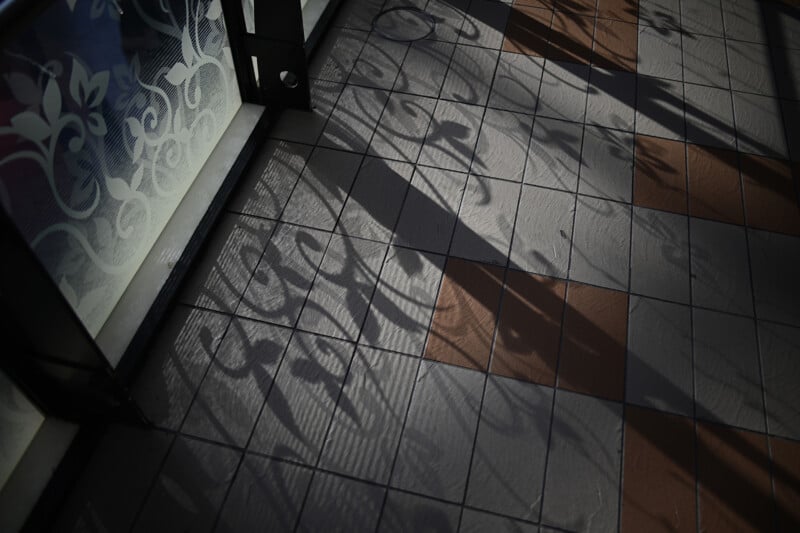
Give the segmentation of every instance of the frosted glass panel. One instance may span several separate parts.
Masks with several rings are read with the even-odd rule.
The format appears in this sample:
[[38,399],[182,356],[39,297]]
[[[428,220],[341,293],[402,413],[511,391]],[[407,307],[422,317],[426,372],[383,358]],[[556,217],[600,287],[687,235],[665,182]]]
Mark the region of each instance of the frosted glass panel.
[[58,0],[6,46],[0,59],[0,204],[10,215],[92,335],[97,334],[241,104],[219,0]]

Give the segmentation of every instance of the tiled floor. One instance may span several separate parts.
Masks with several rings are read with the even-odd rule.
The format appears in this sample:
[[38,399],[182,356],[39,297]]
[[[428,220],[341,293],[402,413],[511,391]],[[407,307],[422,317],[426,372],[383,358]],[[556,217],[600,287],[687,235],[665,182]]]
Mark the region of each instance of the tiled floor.
[[490,0],[413,0],[438,18],[432,38],[411,44],[386,41],[369,29],[384,0],[348,0],[312,65],[314,112],[286,112],[245,179],[150,354],[134,393],[158,429],[111,428],[62,513],[57,529],[68,531],[618,531],[800,531],[800,161],[800,17],[795,7],[747,0],[524,0],[511,4]]

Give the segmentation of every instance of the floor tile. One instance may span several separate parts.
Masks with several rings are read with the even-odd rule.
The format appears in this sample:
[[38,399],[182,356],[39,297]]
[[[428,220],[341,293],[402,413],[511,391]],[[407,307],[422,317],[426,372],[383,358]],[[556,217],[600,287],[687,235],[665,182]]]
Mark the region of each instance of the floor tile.
[[414,165],[370,157],[366,157],[363,162],[342,212],[336,228],[337,232],[351,236],[386,242],[390,242],[412,175]]
[[594,31],[596,20],[593,16],[582,16],[572,13],[566,13],[562,11],[556,11],[553,16],[549,37],[549,44],[546,54],[548,60],[576,63],[588,65],[591,60]]
[[745,230],[740,227],[698,219],[691,219],[690,226],[692,284],[693,304],[727,312],[752,315],[753,311],[750,279]]
[[639,74],[659,78],[683,81],[681,37],[680,32],[653,28],[646,26],[640,26],[638,37],[638,63],[637,70]]
[[741,41],[727,40],[727,52],[730,75],[731,88],[736,91],[755,93],[766,96],[776,96],[776,90],[772,75],[769,48],[765,45]]
[[434,33],[431,38],[438,41],[455,43],[458,39],[464,22],[469,3],[469,0],[431,0],[426,8],[427,11],[436,18],[437,22]]
[[733,92],[734,112],[737,131],[737,149],[741,152],[784,158],[788,156],[781,116],[779,101],[768,97],[752,94]]
[[539,516],[546,454],[548,442],[553,389],[498,376],[489,376],[484,396],[465,503],[472,506],[517,518],[536,521]]
[[547,467],[542,517],[542,523],[576,530],[608,531],[617,529],[622,435],[622,407],[616,403],[558,390],[556,397],[550,448]]
[[644,531],[677,531],[694,532],[696,527],[695,457],[693,421],[689,418],[659,413],[630,406],[625,413],[625,430],[622,514],[620,530],[625,532]]
[[524,179],[525,183],[576,192],[578,184],[578,176],[583,129],[584,125],[545,118],[537,117],[535,121],[528,151],[528,161],[526,166]]
[[593,67],[590,74],[586,119],[586,123],[627,131],[634,131],[636,84],[636,77],[633,73],[602,69]]
[[383,5],[383,0],[351,0],[344,3],[331,24],[334,27],[341,27],[357,29],[364,31],[371,31],[373,19],[379,14]]
[[772,529],[773,517],[767,443],[764,435],[735,429],[700,423],[697,429],[697,472],[699,492],[698,502],[699,526],[702,531],[766,531]]
[[794,11],[790,5],[781,3],[771,3],[764,5],[764,11],[763,11],[766,21],[766,27],[770,36],[781,36],[776,41],[779,45],[791,49],[800,49],[800,36],[797,32],[800,27],[800,22],[794,15]]
[[796,354],[800,353],[800,329],[764,322],[758,322],[758,333],[763,372],[768,429],[770,434],[796,439],[800,438],[800,414],[796,408],[800,403],[800,391],[796,386],[800,379],[800,368]]
[[289,200],[281,218],[284,221],[329,231],[333,230],[340,212],[362,160],[361,156],[345,152],[320,148],[316,148],[312,154],[306,167]]
[[638,76],[637,93],[636,133],[682,141],[685,137],[683,84],[675,81]]
[[460,503],[464,498],[472,449],[479,416],[479,406],[485,378],[482,374],[462,368],[423,360],[420,368],[391,482],[391,486],[453,502]]
[[413,163],[417,160],[436,105],[436,99],[398,93],[392,93],[370,144],[369,155]]
[[744,224],[741,186],[738,165],[737,154],[732,151],[694,145],[687,145],[687,154],[689,209],[690,215],[735,224]]
[[510,257],[510,265],[522,270],[564,278],[567,277],[567,272],[575,206],[575,195],[569,193],[536,187],[524,186],[521,194]]
[[425,352],[425,358],[485,371],[488,366],[496,320],[499,308],[503,281],[503,270],[497,267],[452,258],[447,261]]
[[291,464],[253,455],[247,453],[240,467],[222,511],[216,531],[223,533],[231,533],[263,529],[276,532],[292,532],[298,520],[304,498],[311,480],[311,470]]
[[622,402],[624,394],[625,364],[628,306],[628,297],[626,293],[579,284],[572,283],[568,286],[564,319],[563,336],[558,375],[558,387],[560,388]]
[[421,355],[435,304],[436,293],[439,287],[445,260],[443,256],[406,249],[392,247],[388,252],[363,330],[361,343],[414,355]]
[[638,206],[684,214],[687,212],[686,147],[684,143],[656,137],[636,135],[636,158],[633,191],[633,203]]
[[503,39],[504,31],[511,7],[501,2],[486,0],[474,0],[470,3],[458,40],[458,44],[469,44],[486,48],[500,49]]
[[727,38],[753,42],[767,43],[767,36],[765,26],[763,22],[760,4],[757,0],[730,0],[722,4],[723,17],[725,34]]
[[451,248],[451,254],[466,259],[474,260],[506,266],[514,223],[514,214],[520,194],[520,185],[503,181],[471,175],[467,184]]
[[320,461],[321,468],[365,480],[383,484],[388,482],[403,423],[417,370],[418,361],[412,358],[372,349],[360,347],[357,351],[343,388]]
[[521,5],[514,5],[509,16],[502,48],[505,51],[525,54],[530,56],[545,57],[548,49],[548,41],[550,34],[550,27],[553,16],[553,10]]
[[726,90],[687,83],[684,88],[685,102],[686,132],[687,141],[698,144],[731,149],[736,149],[736,135],[733,117],[733,110],[730,92]]
[[599,0],[597,7],[598,17],[624,21],[636,24],[638,21],[638,0]]
[[595,30],[595,37],[592,63],[600,68],[615,69],[635,73],[637,69],[637,51],[638,47],[637,36],[637,24],[620,21],[598,18]]
[[249,446],[249,450],[312,465],[316,463],[323,446],[325,435],[337,401],[354,348],[352,344],[341,341],[298,332],[293,336],[264,407]]
[[797,442],[775,438],[770,438],[770,444],[773,461],[773,480],[776,506],[777,510],[777,531],[789,531],[797,528],[800,523],[800,510],[797,504],[800,499],[800,490],[798,490],[797,481],[800,477],[800,447]]
[[710,35],[719,37],[723,37],[723,24],[722,13],[720,3],[714,0],[696,0],[691,2],[680,2],[680,19],[683,30],[691,34],[695,34]]
[[690,304],[689,237],[688,217],[680,215],[642,208],[633,207],[633,224],[631,246],[631,272],[630,291],[648,296],[686,304]]
[[710,421],[763,432],[765,428],[758,349],[754,320],[695,308],[693,316],[697,417]]
[[557,9],[578,15],[594,15],[596,12],[596,8],[597,0],[571,0],[567,1],[561,0],[556,0],[556,7]]
[[535,525],[492,514],[482,512],[467,508],[464,508],[459,533],[479,533],[487,531],[515,533],[537,533],[537,528]]
[[800,279],[797,275],[797,266],[800,262],[800,239],[768,232],[749,230],[748,232],[756,311],[758,318],[800,326],[800,308],[797,304],[800,300]]
[[693,363],[690,307],[637,296],[631,296],[628,333],[626,380],[626,402],[686,416],[693,416]]
[[346,81],[368,37],[368,32],[351,29],[337,28],[331,28],[326,37],[321,43],[318,52],[309,66],[309,76],[312,78],[344,83]]
[[417,166],[396,227],[393,243],[438,253],[447,253],[457,219],[457,215],[466,184],[467,174]]
[[685,82],[728,89],[730,84],[725,43],[724,39],[703,35],[684,35],[682,43]]
[[336,529],[342,531],[374,531],[377,527],[386,489],[381,487],[321,472],[317,472],[312,482],[297,530],[301,532],[314,532],[330,530],[332,524],[336,524]]
[[290,338],[291,330],[258,322],[236,318],[231,324],[206,375],[203,380],[181,431],[205,439],[241,447],[245,447],[273,381],[274,376]]
[[522,181],[527,152],[533,121],[533,116],[492,109],[486,111],[477,143],[471,167],[471,172],[483,176],[499,178],[515,181]]
[[562,119],[577,122],[583,122],[585,116],[586,96],[588,85],[589,67],[572,63],[547,60],[545,64],[543,77],[540,92],[540,99],[537,114],[545,117]]
[[488,102],[489,107],[530,114],[534,114],[538,101],[538,94],[542,73],[544,61],[539,58],[508,52],[501,52],[496,73]]
[[408,93],[437,98],[441,89],[455,46],[455,44],[429,40],[423,40],[412,43],[406,55],[394,86],[394,90]]
[[458,506],[419,496],[394,490],[389,490],[378,531],[382,533],[404,533],[410,531],[421,531],[427,529],[444,533],[455,533],[458,527],[460,511]]
[[741,156],[741,170],[744,193],[745,216],[749,227],[796,235],[800,235],[800,209],[795,182],[790,165],[783,161],[750,155]]
[[369,37],[348,79],[348,83],[362,86],[388,90],[393,88],[399,71],[409,47],[408,43],[394,41],[384,38],[373,31]]
[[797,88],[800,83],[800,51],[796,50],[788,50],[781,48],[772,48],[772,55],[773,62],[778,94],[780,97],[795,101],[800,100],[800,95]]
[[800,161],[800,102],[794,102],[781,99],[780,104],[785,126],[788,145],[788,151],[790,159],[795,162]]
[[628,290],[631,211],[630,206],[606,200],[578,196],[577,207],[571,254],[570,279],[617,289]]
[[668,29],[680,30],[680,4],[679,0],[639,0],[639,24]]
[[585,129],[582,149],[580,177],[578,192],[582,194],[592,195],[614,200],[630,202],[632,189],[634,149],[634,136],[630,133],[587,125]]
[[459,44],[455,49],[441,92],[441,98],[458,102],[480,105],[486,105],[495,70],[499,56],[499,52],[494,50]]
[[561,338],[561,328],[565,296],[566,283],[562,281],[512,270],[509,270],[502,302],[494,350],[491,362],[491,373],[545,385],[555,387],[556,368]]
[[344,85],[334,82],[330,82],[311,78],[310,82],[311,104],[311,111],[292,109],[287,109],[282,112],[269,132],[271,137],[288,141],[315,145],[320,136],[335,105],[339,98]]
[[335,235],[332,238],[298,323],[298,327],[318,333],[351,340],[356,339],[362,326],[386,251],[386,246],[375,242]]
[[437,104],[422,150],[419,160],[420,164],[438,167],[448,170],[468,171],[483,117],[484,110],[480,107],[466,104],[440,100]]
[[318,143],[321,147],[335,148],[360,153],[364,153],[367,149],[377,124],[388,98],[388,93],[382,90],[347,85],[343,90]]

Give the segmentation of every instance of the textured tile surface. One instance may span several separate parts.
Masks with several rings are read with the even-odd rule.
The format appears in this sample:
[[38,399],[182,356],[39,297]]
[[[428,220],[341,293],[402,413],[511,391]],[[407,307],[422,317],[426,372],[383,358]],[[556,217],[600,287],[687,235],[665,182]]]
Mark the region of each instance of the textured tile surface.
[[800,329],[759,321],[758,331],[760,350],[763,369],[768,428],[770,433],[790,438],[797,439],[800,434],[800,414],[796,408],[800,399],[800,392],[796,386],[800,373],[800,368],[796,354],[800,352]]
[[509,263],[515,268],[531,272],[565,278],[567,274],[570,244],[575,207],[575,195],[564,192],[541,188],[524,186],[520,198]]
[[636,139],[636,159],[634,175],[633,196],[633,202],[638,206],[678,213],[686,213],[686,151],[687,147],[684,143],[660,138],[638,135]]
[[569,62],[546,60],[540,92],[540,98],[537,114],[546,117],[582,122],[585,116],[586,98],[586,92],[588,87],[589,67]]
[[633,152],[634,138],[632,134],[599,127],[587,126],[584,133],[581,161],[580,180],[578,189],[579,193],[615,200],[631,202],[631,185],[633,173]]
[[449,170],[468,171],[477,139],[484,110],[477,106],[440,100],[437,105],[419,159],[419,163]]
[[486,110],[471,167],[472,172],[479,175],[515,181],[522,181],[528,143],[531,133],[533,120],[531,116],[493,109]]
[[639,294],[686,304],[690,303],[689,238],[688,219],[684,216],[643,208],[633,207],[633,225],[631,241],[631,271],[630,290]]
[[333,523],[342,531],[373,531],[377,526],[386,489],[357,481],[325,473],[317,473],[312,482],[297,530],[304,532],[314,532],[329,529]]
[[378,531],[382,532],[403,533],[407,531],[416,531],[430,528],[436,531],[455,533],[458,527],[460,511],[459,506],[395,490],[389,490]]
[[537,117],[535,121],[528,150],[528,160],[525,170],[525,183],[570,191],[577,191],[583,128],[580,124],[545,118]]
[[796,276],[798,261],[800,261],[800,239],[767,232],[750,230],[748,234],[749,242],[755,305],[758,318],[800,326],[800,308],[797,304],[800,300],[800,279]]

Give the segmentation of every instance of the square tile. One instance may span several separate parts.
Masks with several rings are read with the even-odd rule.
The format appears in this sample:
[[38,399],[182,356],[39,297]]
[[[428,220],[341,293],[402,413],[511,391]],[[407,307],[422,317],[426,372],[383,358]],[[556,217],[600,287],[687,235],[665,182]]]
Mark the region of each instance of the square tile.
[[597,196],[613,200],[630,202],[633,176],[634,142],[634,134],[593,126],[587,126],[584,131],[584,137],[582,149],[580,177],[578,193]]
[[766,96],[776,96],[777,94],[772,74],[769,46],[741,41],[727,40],[727,53],[730,72],[730,81],[732,90],[759,94]]
[[553,16],[553,10],[521,5],[513,5],[509,16],[502,48],[505,51],[540,57],[545,57],[549,46],[550,27]]
[[280,115],[269,133],[270,137],[287,141],[308,144],[316,144],[340,95],[344,85],[337,83],[314,79],[310,79],[311,110],[286,109]]
[[725,39],[702,35],[687,35],[683,37],[682,45],[683,51],[684,76],[685,82],[728,89],[730,85]]
[[720,2],[713,0],[697,0],[690,2],[680,2],[680,15],[679,19],[684,31],[690,34],[695,34],[710,35],[719,37],[723,37],[723,24],[722,13]]
[[544,63],[543,59],[510,52],[501,52],[492,88],[490,94],[488,104],[491,107],[530,114],[534,114],[538,101],[538,92]]
[[483,176],[498,178],[514,181],[522,181],[527,152],[533,121],[532,116],[488,108],[484,116],[471,167],[471,172]]
[[318,79],[342,83],[346,81],[368,37],[369,32],[352,29],[340,28],[332,28],[320,45],[318,52],[309,66],[309,78]]
[[687,145],[689,213],[693,216],[737,224],[744,224],[741,186],[738,165],[737,154],[732,151],[694,145]]
[[340,27],[358,29],[364,31],[371,31],[372,27],[372,20],[378,15],[383,5],[383,0],[350,0],[344,3],[331,24],[332,27]]
[[318,143],[319,146],[344,150],[361,153],[366,151],[388,98],[388,93],[382,90],[346,85],[331,115]]
[[600,18],[619,20],[635,24],[638,22],[638,0],[598,0],[597,13]]
[[722,8],[725,34],[727,38],[762,43],[767,43],[767,35],[765,26],[762,17],[761,3],[757,0],[730,0],[722,3]]
[[536,117],[528,150],[528,160],[525,171],[524,183],[575,192],[577,189],[583,128],[582,124],[568,122],[540,117]]
[[796,235],[800,235],[800,209],[795,182],[790,165],[784,161],[751,155],[742,155],[741,160],[741,171],[744,190],[744,202],[747,225],[755,228]]
[[781,115],[780,102],[776,99],[753,94],[733,92],[734,112],[737,131],[737,150],[742,152],[774,157],[784,158],[788,156]]
[[648,296],[686,304],[690,304],[689,237],[689,219],[685,216],[637,207],[634,207],[631,249],[631,272],[630,291]]
[[796,354],[800,353],[800,329],[761,321],[758,324],[758,334],[763,371],[768,430],[770,434],[796,439],[800,436],[800,413],[795,407],[800,404],[800,391],[796,386],[800,377],[800,367]]
[[636,158],[633,191],[633,203],[638,206],[685,214],[687,210],[686,145],[682,142],[655,137],[636,135]]
[[539,106],[537,111],[537,115],[551,118],[555,118],[577,122],[583,122],[585,115],[586,99],[588,87],[589,66],[571,63],[546,60],[543,77],[541,85]]
[[469,0],[430,0],[426,9],[435,18],[437,22],[434,33],[431,37],[432,40],[455,43],[459,37],[461,28],[464,23],[469,3]]
[[680,4],[679,0],[639,0],[639,24],[660,28],[680,30]]
[[317,471],[314,475],[296,532],[316,532],[330,529],[333,524],[342,531],[374,531],[378,524],[386,490],[385,488]]
[[628,290],[631,217],[631,206],[623,204],[579,195],[573,233],[570,273],[570,279],[616,289]]
[[462,368],[428,361],[422,361],[399,449],[390,486],[457,503],[462,502],[465,492],[473,445],[478,422],[481,397],[485,379],[483,374]]
[[611,400],[622,401],[624,394],[625,364],[628,306],[628,297],[626,293],[580,284],[570,283],[567,291],[566,310],[564,317],[563,338],[558,375],[558,387]]
[[450,253],[458,257],[505,266],[507,262],[514,223],[514,215],[520,194],[521,185],[499,180],[471,175],[469,179],[462,203]]
[[436,99],[392,92],[369,147],[369,155],[412,163],[416,163],[436,105]]
[[753,310],[746,236],[744,228],[700,219],[691,219],[690,226],[692,284],[693,305],[701,306],[732,313],[752,315]]
[[495,50],[457,44],[441,92],[440,98],[482,106],[486,105],[499,56],[499,52]]
[[800,238],[761,231],[748,230],[756,311],[758,318],[800,326],[800,309],[797,304],[800,300],[800,279],[797,275],[797,265],[800,265]]
[[469,44],[486,48],[500,49],[502,43],[507,20],[509,16],[510,6],[503,3],[489,0],[474,0],[470,2],[465,20],[461,28],[458,40],[458,44]]
[[561,336],[561,328],[566,286],[565,282],[531,274],[509,270],[499,320],[493,356],[491,362],[491,373],[545,385],[552,387],[555,385],[555,376]]
[[427,527],[446,533],[453,533],[457,532],[460,515],[460,508],[455,505],[395,490],[389,490],[378,531],[382,533],[404,533],[410,531],[417,531]]
[[694,308],[693,315],[697,417],[710,421],[763,432],[765,427],[759,359],[755,323],[752,319]]
[[578,15],[587,15],[592,16],[596,14],[596,8],[597,0],[556,0],[556,8],[561,11],[572,13]]
[[595,33],[593,56],[592,60],[593,64],[601,68],[620,70],[635,73],[637,69],[637,55],[638,45],[636,24],[621,21],[598,18]]
[[693,416],[693,366],[691,313],[689,307],[638,296],[631,296],[628,333],[626,380],[626,402],[685,416]]
[[394,86],[395,91],[437,98],[442,87],[455,46],[455,44],[430,40],[423,40],[412,43],[406,55]]
[[736,135],[733,117],[731,94],[728,90],[686,83],[684,88],[685,104],[686,131],[687,141],[698,144],[730,149],[736,149]]
[[775,504],[777,508],[777,530],[791,530],[800,520],[800,509],[798,509],[797,502],[800,496],[795,480],[800,479],[800,450],[797,442],[783,439],[771,438],[770,443],[773,462],[773,479],[775,498]]
[[488,367],[494,333],[503,285],[503,270],[497,267],[451,258],[447,262],[439,293],[426,348],[424,354],[426,358],[475,369],[486,371]]
[[487,531],[504,531],[518,533],[535,533],[538,531],[544,532],[544,529],[537,530],[537,526],[533,524],[523,522],[493,514],[482,512],[467,508],[463,508],[460,531],[462,533],[479,533]]
[[348,79],[349,84],[359,85],[379,89],[392,90],[399,71],[409,47],[408,43],[393,41],[382,37],[373,31],[369,36],[353,69]]
[[545,56],[550,60],[583,64],[588,65],[591,60],[594,31],[596,19],[592,16],[579,16],[573,13],[567,13],[560,11],[556,11],[553,17],[549,35],[549,46]]
[[447,170],[453,170],[466,172],[469,168],[483,117],[484,109],[480,107],[467,104],[438,100],[432,121],[425,139],[419,160],[419,164],[438,167]]
[[684,107],[683,84],[675,81],[638,76],[637,93],[636,133],[681,141],[685,140]]
[[636,76],[632,73],[603,69],[592,67],[590,74],[586,118],[586,123],[627,131],[634,131],[636,84]]
[[679,32],[654,28],[646,26],[640,26],[638,36],[638,63],[637,70],[639,74],[659,78],[683,81],[683,74],[681,36]]

